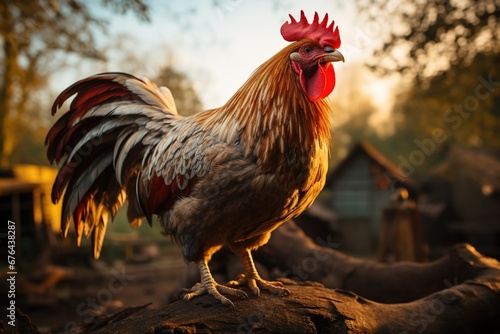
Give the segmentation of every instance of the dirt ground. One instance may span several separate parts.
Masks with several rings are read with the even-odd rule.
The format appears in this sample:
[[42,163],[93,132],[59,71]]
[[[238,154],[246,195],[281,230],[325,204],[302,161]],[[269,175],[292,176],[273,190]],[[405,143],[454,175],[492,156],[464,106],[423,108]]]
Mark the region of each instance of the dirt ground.
[[151,307],[158,307],[169,303],[170,297],[178,291],[187,267],[178,251],[173,251],[166,255],[164,254],[154,261],[142,263],[126,263],[122,261],[116,261],[111,265],[97,260],[94,264],[95,268],[81,268],[54,266],[49,266],[46,270],[50,273],[38,282],[27,282],[22,275],[18,275],[18,285],[22,293],[18,300],[18,305],[22,311],[28,315],[41,333],[69,333],[71,328],[77,323],[91,321],[98,315],[113,312],[125,306],[137,306],[152,303]]

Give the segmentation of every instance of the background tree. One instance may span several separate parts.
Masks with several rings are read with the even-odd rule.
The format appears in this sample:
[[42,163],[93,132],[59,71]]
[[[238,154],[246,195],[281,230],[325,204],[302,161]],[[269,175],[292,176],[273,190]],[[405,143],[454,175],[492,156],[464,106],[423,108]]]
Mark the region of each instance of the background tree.
[[[381,76],[398,73],[402,80],[396,100],[392,113],[392,120],[396,131],[389,140],[393,148],[387,154],[395,163],[407,157],[415,150],[422,150],[418,143],[427,142],[429,151],[424,162],[417,167],[416,174],[423,174],[443,158],[448,148],[453,142],[465,146],[500,148],[498,133],[500,129],[500,87],[484,83],[489,81],[498,82],[500,78],[498,67],[500,48],[500,0],[469,0],[405,1],[379,0],[369,1],[361,0],[357,3],[362,15],[371,22],[376,22],[379,28],[382,42],[373,49],[373,57],[367,62],[369,67]],[[433,134],[436,130],[443,133],[439,141],[434,141]]]
[[500,0],[440,0],[430,1],[358,0],[358,7],[363,16],[369,21],[378,23],[381,33],[382,45],[374,50],[372,60],[370,64],[372,68],[382,73],[397,71],[419,78],[432,77],[439,73],[462,63],[469,64],[478,53],[492,53],[500,51]]
[[[48,77],[53,70],[65,62],[65,58],[69,54],[95,59],[102,59],[106,56],[96,49],[95,31],[106,32],[106,21],[95,16],[91,3],[79,0],[65,1],[43,0],[29,0],[23,1],[5,0],[0,3],[0,33],[2,45],[0,56],[2,63],[0,73],[0,165],[5,166],[9,164],[12,152],[16,144],[22,124],[36,123],[33,115],[26,115],[27,106],[38,98],[36,91],[47,83]],[[148,20],[148,7],[140,0],[102,0],[102,4],[121,14],[131,11],[135,12],[142,20]],[[28,116],[30,121],[26,123]]]
[[176,103],[177,111],[182,115],[187,116],[196,112],[202,110],[202,103],[195,90],[192,82],[186,74],[177,70],[170,64],[162,68],[155,79],[153,81],[159,86],[164,86],[170,88]]
[[500,53],[478,53],[470,64],[461,63],[453,66],[447,71],[431,78],[425,86],[415,84],[400,96],[400,103],[395,107],[394,111],[396,126],[400,131],[409,131],[413,129],[419,134],[420,138],[431,138],[434,130],[441,129],[448,140],[463,146],[483,146],[500,148],[500,91],[498,87],[488,86],[489,77],[495,82],[500,81],[500,70],[498,66],[500,59]]
[[[145,77],[151,79],[156,85],[168,87],[172,93],[176,104],[177,110],[182,116],[187,116],[203,109],[203,105],[196,89],[195,84],[185,69],[177,65],[175,48],[167,44],[160,47],[154,46],[150,49],[146,48],[140,53],[136,52],[137,44],[142,42],[130,34],[121,34],[112,39],[110,44],[105,47],[109,52],[110,58],[113,58],[113,63],[118,65],[118,71],[130,73],[140,78]],[[96,69],[97,72],[110,71],[110,64],[105,63],[101,63]],[[161,59],[161,63],[144,61],[147,56],[152,54],[156,54],[158,59]],[[161,53],[157,51],[161,49]]]

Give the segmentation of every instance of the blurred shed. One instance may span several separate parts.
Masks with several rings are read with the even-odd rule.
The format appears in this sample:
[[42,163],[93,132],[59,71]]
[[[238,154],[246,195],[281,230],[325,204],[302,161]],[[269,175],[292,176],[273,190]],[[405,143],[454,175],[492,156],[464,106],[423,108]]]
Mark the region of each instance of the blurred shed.
[[[427,234],[434,234],[437,239],[431,246],[446,247],[445,241],[452,238],[447,244],[459,241],[471,243],[480,251],[487,255],[500,257],[500,150],[483,148],[466,148],[455,144],[450,149],[448,154],[444,161],[432,170],[430,174],[422,183],[422,207],[434,208],[435,212],[427,214],[431,219],[435,215],[435,225],[441,225],[441,233],[450,235],[436,235],[435,231]],[[428,229],[436,229],[439,227],[426,224]]]
[[58,206],[53,206],[50,202],[50,198],[45,194],[50,193],[50,186],[55,176],[55,171],[49,167],[28,165],[19,165],[10,170],[3,170],[0,174],[0,216],[6,221],[2,222],[2,227],[8,226],[6,220],[10,220],[15,223],[16,231],[16,253],[19,264],[27,263],[41,255],[42,251],[49,249],[53,239],[53,234],[47,230],[51,230],[50,225],[55,225],[59,223],[59,215],[54,214],[61,208]]
[[327,180],[326,187],[331,193],[330,205],[337,215],[341,233],[341,239],[342,250],[355,254],[364,255],[373,255],[376,248],[382,222],[383,210],[391,204],[391,196],[396,190],[403,188],[407,190],[411,200],[415,195],[414,182],[394,165],[382,154],[367,142],[360,142],[354,146],[343,161],[332,171]]
[[35,208],[36,221],[39,222],[45,221],[51,227],[54,232],[59,233],[60,229],[60,220],[62,205],[61,201],[57,204],[53,204],[51,200],[51,194],[52,186],[57,175],[57,170],[51,167],[36,165],[21,164],[13,166],[13,172],[16,179],[34,184],[36,184],[37,193],[36,194],[40,201]]

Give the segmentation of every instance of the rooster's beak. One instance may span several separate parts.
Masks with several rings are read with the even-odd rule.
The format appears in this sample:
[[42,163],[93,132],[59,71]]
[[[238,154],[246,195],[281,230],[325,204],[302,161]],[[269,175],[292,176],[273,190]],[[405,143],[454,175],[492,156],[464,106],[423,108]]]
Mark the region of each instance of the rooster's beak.
[[345,62],[344,56],[343,56],[341,52],[337,50],[334,50],[330,52],[326,52],[326,54],[322,56],[321,61],[324,62],[335,62],[340,61]]

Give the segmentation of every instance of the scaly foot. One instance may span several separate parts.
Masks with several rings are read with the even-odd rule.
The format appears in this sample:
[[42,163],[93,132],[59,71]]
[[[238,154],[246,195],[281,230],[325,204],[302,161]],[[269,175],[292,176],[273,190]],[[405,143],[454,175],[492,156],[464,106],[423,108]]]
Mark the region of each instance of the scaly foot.
[[200,273],[201,279],[201,283],[198,283],[190,289],[188,293],[183,298],[188,301],[195,297],[205,294],[211,295],[222,303],[230,306],[234,309],[234,304],[227,298],[222,295],[221,293],[238,297],[248,298],[247,294],[243,291],[231,288],[217,283],[213,278],[211,274],[206,260],[202,260],[197,263]]
[[187,291],[192,291],[186,294],[183,298],[188,301],[195,297],[205,294],[208,294],[212,296],[223,304],[228,305],[234,308],[232,301],[222,295],[221,293],[228,295],[234,296],[240,298],[248,298],[247,294],[241,290],[235,289],[213,282],[206,285],[198,283],[189,290]]
[[290,295],[290,291],[288,289],[284,288],[282,282],[272,281],[268,281],[264,280],[258,275],[253,274],[249,276],[242,274],[236,280],[230,281],[227,286],[235,287],[248,286],[255,296],[260,296],[260,289],[267,291],[274,295],[283,296]]
[[260,288],[267,291],[274,295],[281,296],[285,296],[291,294],[289,290],[283,287],[283,285],[281,282],[269,281],[263,280],[258,273],[255,266],[251,253],[249,249],[242,249],[238,250],[232,250],[242,259],[245,270],[246,275],[241,275],[237,280],[229,282],[228,285],[237,287],[239,286],[246,285],[250,288],[254,295],[260,296]]

